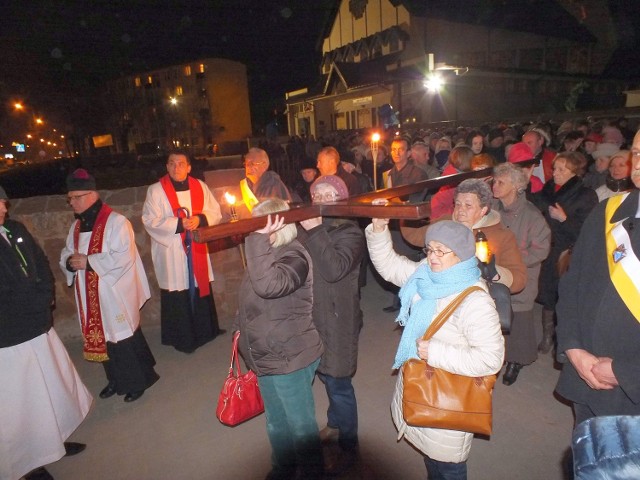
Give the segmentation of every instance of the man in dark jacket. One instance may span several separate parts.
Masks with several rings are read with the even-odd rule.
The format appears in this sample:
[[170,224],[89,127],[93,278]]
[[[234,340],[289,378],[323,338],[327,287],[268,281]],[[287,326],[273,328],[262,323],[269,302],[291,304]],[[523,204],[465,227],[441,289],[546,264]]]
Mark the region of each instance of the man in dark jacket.
[[[356,372],[359,334],[362,327],[362,312],[360,308],[359,275],[360,264],[366,251],[366,246],[363,233],[356,223],[350,220],[317,217],[299,222],[306,232],[300,232],[300,240],[309,252],[313,261],[313,320],[326,348],[317,371],[319,378],[324,382],[329,401],[327,426],[319,433],[325,443],[337,440],[339,445],[338,456],[327,456],[326,467],[328,474],[340,474],[352,465],[357,456],[358,432],[357,402],[351,379]],[[348,199],[347,186],[337,175],[320,176],[311,187],[313,203],[325,203]]]
[[43,466],[64,456],[79,453],[86,445],[65,442],[86,416],[93,400],[79,377],[63,345],[52,326],[52,307],[54,300],[54,281],[46,256],[24,225],[8,218],[8,198],[4,189],[0,186],[0,297],[2,301],[0,313],[0,422],[3,440],[0,444],[0,478],[19,478],[49,480],[54,479]]
[[[637,256],[640,249],[639,191],[636,189],[629,193],[613,197],[599,204],[586,219],[572,253],[571,266],[560,282],[559,299],[557,306],[558,325],[557,332],[559,358],[566,361],[556,388],[557,393],[573,402],[576,424],[594,416],[617,415],[640,415],[640,261]],[[640,132],[634,138],[632,152],[632,179],[636,187],[640,188]]]

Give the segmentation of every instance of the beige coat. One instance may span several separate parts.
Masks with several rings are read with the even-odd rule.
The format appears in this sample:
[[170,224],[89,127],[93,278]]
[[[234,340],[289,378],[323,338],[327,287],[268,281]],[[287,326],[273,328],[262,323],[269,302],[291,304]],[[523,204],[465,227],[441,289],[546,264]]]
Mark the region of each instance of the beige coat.
[[[504,354],[504,340],[500,329],[499,320],[493,300],[486,291],[486,283],[480,279],[476,284],[486,292],[474,292],[467,297],[449,319],[433,337],[429,345],[429,364],[453,373],[470,376],[483,376],[497,373],[503,364]],[[402,436],[421,452],[438,461],[458,463],[467,460],[473,437],[472,433],[458,431],[408,426],[403,419],[402,410],[402,373],[399,373],[391,406],[392,417],[401,438]],[[372,263],[384,279],[401,287],[420,264],[396,254],[393,250],[388,229],[379,233],[374,233],[370,224],[365,231],[368,246]],[[456,294],[438,300],[436,306],[436,315],[456,297]]]

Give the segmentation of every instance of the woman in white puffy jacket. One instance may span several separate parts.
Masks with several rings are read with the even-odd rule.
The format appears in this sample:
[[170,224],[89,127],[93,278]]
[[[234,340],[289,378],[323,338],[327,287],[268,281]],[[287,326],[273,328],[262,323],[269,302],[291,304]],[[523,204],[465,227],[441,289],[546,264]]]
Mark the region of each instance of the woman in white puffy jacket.
[[[404,328],[393,367],[399,369],[408,358],[419,358],[438,368],[457,374],[476,377],[498,373],[503,363],[504,343],[494,302],[488,293],[485,282],[481,279],[475,255],[475,243],[472,231],[462,224],[446,220],[435,223],[428,228],[425,237],[427,259],[416,263],[394,252],[387,219],[374,219],[365,231],[370,256],[374,266],[384,279],[401,287],[400,294],[402,306],[397,320]],[[462,480],[467,478],[467,460],[473,436],[470,432],[408,426],[404,420],[402,409],[402,374],[400,369],[391,406],[392,418],[400,434],[423,454],[429,480],[448,479]],[[420,340],[433,318],[464,290],[475,284],[484,290],[470,293],[429,342]]]

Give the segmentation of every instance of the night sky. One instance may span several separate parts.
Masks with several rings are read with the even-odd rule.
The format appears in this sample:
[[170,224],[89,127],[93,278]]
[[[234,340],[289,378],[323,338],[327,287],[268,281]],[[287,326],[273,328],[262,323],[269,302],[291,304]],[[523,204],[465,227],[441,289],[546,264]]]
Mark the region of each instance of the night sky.
[[323,28],[335,2],[331,0],[220,0],[179,2],[129,0],[25,1],[7,0],[0,6],[0,50],[2,54],[2,72],[0,76],[0,98],[6,105],[18,97],[59,122],[78,122],[78,115],[90,116],[101,84],[106,80],[176,63],[208,57],[227,58],[244,62],[248,68],[252,109],[257,122],[268,116],[277,102],[283,103],[285,92],[309,85],[317,79],[320,58],[319,41]]
[[[284,92],[314,84],[318,77],[322,31],[339,0],[192,0],[188,1],[116,0],[3,0],[0,7],[0,100],[8,107],[0,111],[0,126],[14,99],[20,99],[59,124],[89,125],[99,116],[97,94],[105,80],[199,58],[220,57],[244,62],[248,68],[254,129],[258,129],[270,120],[274,105],[284,103]],[[615,32],[622,48],[618,57],[611,60],[616,74],[634,77],[640,73],[639,44],[640,0],[608,0],[616,25]],[[529,10],[538,0],[463,0],[489,8],[503,8],[511,2],[510,8]],[[447,8],[462,0],[428,0],[431,7]],[[535,15],[527,15],[527,22],[548,21]]]

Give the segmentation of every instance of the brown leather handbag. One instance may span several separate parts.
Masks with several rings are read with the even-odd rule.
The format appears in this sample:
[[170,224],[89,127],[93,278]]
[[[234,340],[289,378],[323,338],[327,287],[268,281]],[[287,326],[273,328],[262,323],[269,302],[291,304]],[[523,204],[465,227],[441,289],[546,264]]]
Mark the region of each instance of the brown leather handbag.
[[[472,377],[454,374],[431,366],[425,361],[417,359],[410,359],[402,366],[403,378],[403,416],[408,425],[420,427],[428,427],[462,431],[490,435],[492,430],[492,393],[496,378],[496,374],[482,377]],[[423,340],[429,340],[448,319],[468,294],[481,289],[477,285],[466,289],[453,300],[433,321],[423,336]]]

